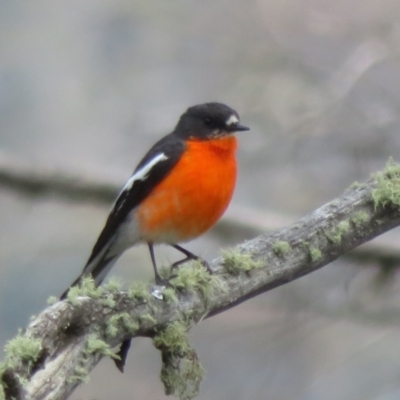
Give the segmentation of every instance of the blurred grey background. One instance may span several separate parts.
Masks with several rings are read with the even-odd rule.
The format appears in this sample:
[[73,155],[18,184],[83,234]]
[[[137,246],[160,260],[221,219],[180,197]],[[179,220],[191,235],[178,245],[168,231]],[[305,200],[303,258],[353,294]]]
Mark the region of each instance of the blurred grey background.
[[[207,101],[223,101],[239,111],[243,123],[253,129],[240,136],[239,164],[241,169],[233,203],[261,212],[266,211],[291,216],[301,216],[342,193],[353,181],[366,179],[372,171],[382,168],[390,155],[400,161],[399,111],[400,107],[400,3],[396,0],[191,0],[98,0],[24,1],[0,0],[0,153],[51,168],[82,174],[94,173],[123,183],[150,145],[173,128],[180,114],[190,105]],[[381,266],[371,261],[361,264],[343,259],[309,276],[268,293],[198,325],[190,334],[207,373],[198,399],[341,400],[396,400],[400,398],[400,280],[396,269],[383,280]],[[64,202],[54,198],[32,199],[0,188],[0,347],[45,306],[47,297],[60,294],[80,271],[108,214],[108,207]],[[91,375],[91,381],[75,392],[71,399],[165,399],[159,378],[160,358],[148,339],[136,339],[133,344],[124,376],[118,373],[111,360],[104,360]],[[127,281],[152,279],[151,263],[145,246],[129,250],[112,273]],[[214,231],[187,246],[209,260],[216,256],[220,247],[236,243]],[[160,246],[157,257],[166,264],[178,255]],[[392,232],[386,239],[396,243],[400,233]]]

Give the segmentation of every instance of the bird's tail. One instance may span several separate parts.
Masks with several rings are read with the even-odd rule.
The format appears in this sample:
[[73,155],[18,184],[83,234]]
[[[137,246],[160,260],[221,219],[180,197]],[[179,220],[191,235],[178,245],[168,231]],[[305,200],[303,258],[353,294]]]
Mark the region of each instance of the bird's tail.
[[60,300],[64,300],[67,296],[70,289],[75,286],[79,285],[84,277],[92,277],[96,286],[99,286],[112,268],[118,259],[120,254],[110,256],[108,251],[104,251],[104,252],[88,262],[79,276],[71,285],[70,287],[66,289],[60,297]]

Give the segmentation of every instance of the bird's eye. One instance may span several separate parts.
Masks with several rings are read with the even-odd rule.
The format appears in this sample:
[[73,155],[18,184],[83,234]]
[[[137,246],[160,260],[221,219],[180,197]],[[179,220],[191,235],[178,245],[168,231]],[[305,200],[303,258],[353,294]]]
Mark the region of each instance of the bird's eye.
[[212,126],[213,122],[214,121],[210,118],[206,118],[205,120],[204,118],[204,124],[209,127]]

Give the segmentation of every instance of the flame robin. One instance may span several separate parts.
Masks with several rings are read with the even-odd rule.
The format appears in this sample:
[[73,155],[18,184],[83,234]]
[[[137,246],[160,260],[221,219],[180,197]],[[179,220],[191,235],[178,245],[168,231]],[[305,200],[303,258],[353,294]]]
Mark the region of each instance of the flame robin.
[[[235,132],[250,130],[239,123],[239,116],[236,111],[224,104],[214,102],[189,107],[181,117],[174,130],[156,143],[143,158],[119,194],[102,231],[81,274],[71,286],[78,285],[83,276],[92,276],[96,284],[99,285],[124,251],[138,243],[145,242],[148,246],[157,284],[164,283],[158,272],[154,252],[154,244],[168,244],[184,254],[185,258],[174,263],[173,267],[192,259],[202,259],[177,244],[195,238],[209,230],[220,218],[229,204],[234,190],[237,172],[236,159],[237,140]],[[65,298],[69,289],[60,297]]]

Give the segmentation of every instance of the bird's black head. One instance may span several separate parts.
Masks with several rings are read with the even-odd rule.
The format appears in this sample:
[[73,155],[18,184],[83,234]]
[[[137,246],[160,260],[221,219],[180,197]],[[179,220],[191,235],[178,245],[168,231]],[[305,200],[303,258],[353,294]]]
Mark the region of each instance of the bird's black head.
[[198,139],[206,139],[216,137],[220,137],[232,134],[236,132],[249,130],[249,128],[239,124],[239,116],[236,111],[224,104],[215,102],[213,102],[189,107],[181,117],[174,131],[175,134],[186,139],[192,137]]

